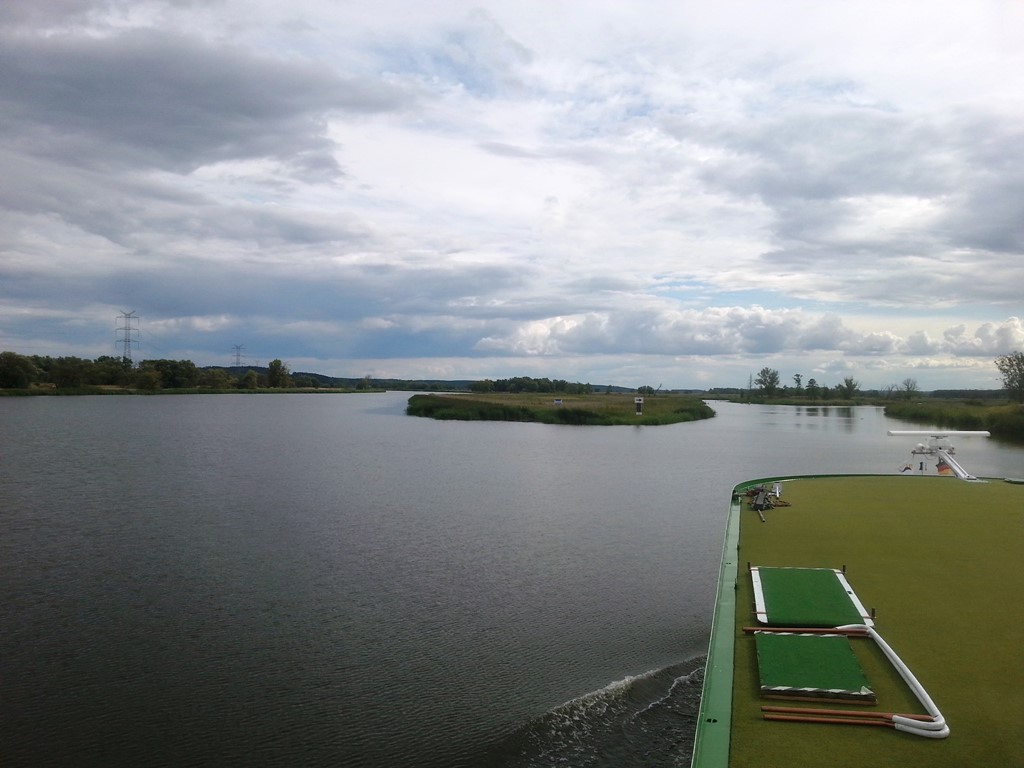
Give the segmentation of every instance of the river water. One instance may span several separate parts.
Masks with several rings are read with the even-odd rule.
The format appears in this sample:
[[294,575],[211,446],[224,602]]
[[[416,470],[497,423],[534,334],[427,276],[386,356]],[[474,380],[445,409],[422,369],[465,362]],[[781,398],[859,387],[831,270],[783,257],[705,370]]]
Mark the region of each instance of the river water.
[[[661,427],[562,427],[531,424],[442,422],[404,416],[408,393],[391,394],[0,398],[0,714],[0,761],[3,765],[452,766],[688,766],[729,493],[739,480],[781,473],[896,472],[909,458],[913,438],[886,438],[886,429],[917,428],[887,419],[878,408],[803,408],[715,403],[716,419]],[[958,443],[960,462],[980,476],[1024,476],[1024,448],[967,437]]]

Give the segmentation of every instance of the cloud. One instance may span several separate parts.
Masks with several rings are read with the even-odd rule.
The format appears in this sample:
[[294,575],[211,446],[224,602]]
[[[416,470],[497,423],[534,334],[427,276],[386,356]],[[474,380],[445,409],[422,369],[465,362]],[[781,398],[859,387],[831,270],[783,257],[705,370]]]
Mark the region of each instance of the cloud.
[[257,157],[271,157],[295,163],[300,169],[313,153],[324,159],[332,144],[325,136],[328,114],[361,115],[400,108],[407,99],[393,86],[359,77],[343,77],[316,63],[281,59],[154,30],[131,30],[101,38],[70,34],[36,37],[4,34],[0,53],[0,97],[11,120],[8,129],[24,153],[107,169],[112,167],[151,168],[186,173],[213,163]]
[[0,346],[26,352],[107,353],[117,310],[139,311],[143,355],[193,355],[200,363],[223,362],[237,343],[259,357],[303,360],[330,373],[449,371],[452,378],[539,373],[561,377],[742,384],[753,366],[901,379],[921,371],[923,386],[992,385],[992,356],[1023,347],[1018,286],[1024,283],[1024,160],[1020,160],[1024,51],[1013,37],[1023,12],[1006,4],[824,6],[645,2],[640,4],[451,2],[423,7],[385,0],[373,6],[327,2],[62,0],[0,7]]
[[683,312],[667,309],[629,312],[621,311],[527,321],[507,329],[502,336],[490,336],[477,343],[479,351],[530,356],[587,355],[610,354],[617,350],[680,357],[717,355],[776,356],[837,350],[848,359],[904,355],[942,354],[974,356],[994,356],[1024,345],[1024,329],[1020,318],[1011,318],[998,325],[986,323],[971,333],[962,325],[946,330],[943,342],[932,342],[924,332],[914,332],[904,339],[890,332],[857,332],[835,315],[810,315],[797,310],[771,310],[755,307],[718,307]]

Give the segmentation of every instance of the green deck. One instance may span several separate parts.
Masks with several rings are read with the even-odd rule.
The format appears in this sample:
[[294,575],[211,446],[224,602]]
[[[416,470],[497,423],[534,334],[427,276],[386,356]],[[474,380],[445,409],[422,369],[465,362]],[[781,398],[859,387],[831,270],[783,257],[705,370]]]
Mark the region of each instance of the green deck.
[[[1024,754],[1013,736],[1018,715],[1024,711],[1024,686],[1020,681],[1024,623],[1019,607],[1024,587],[1024,486],[1001,482],[969,483],[948,478],[848,476],[798,479],[784,483],[784,499],[792,505],[765,511],[765,524],[735,496],[729,520],[693,764],[699,768],[843,765],[903,766],[1024,765]],[[760,697],[755,641],[742,627],[756,624],[748,565],[847,568],[847,575],[866,608],[877,610],[876,628],[906,662],[947,718],[952,734],[945,740],[931,740],[882,728],[763,721],[760,706],[773,703]],[[857,640],[858,658],[878,697],[878,711],[921,712],[921,707],[871,641]]]

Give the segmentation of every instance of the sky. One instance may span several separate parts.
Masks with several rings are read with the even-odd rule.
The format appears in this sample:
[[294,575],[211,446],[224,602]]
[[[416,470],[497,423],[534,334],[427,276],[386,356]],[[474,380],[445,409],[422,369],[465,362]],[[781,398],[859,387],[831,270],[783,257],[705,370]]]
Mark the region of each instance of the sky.
[[190,359],[201,365],[263,365],[280,358],[293,370],[355,377],[476,380],[529,376],[632,387],[744,387],[764,367],[827,386],[852,376],[865,389],[913,382],[922,390],[1001,387],[994,358],[1024,348],[1024,8],[1022,0],[900,2],[515,0],[502,2],[315,0],[7,0],[0,4],[0,349],[31,355],[119,356],[129,336],[132,359]]

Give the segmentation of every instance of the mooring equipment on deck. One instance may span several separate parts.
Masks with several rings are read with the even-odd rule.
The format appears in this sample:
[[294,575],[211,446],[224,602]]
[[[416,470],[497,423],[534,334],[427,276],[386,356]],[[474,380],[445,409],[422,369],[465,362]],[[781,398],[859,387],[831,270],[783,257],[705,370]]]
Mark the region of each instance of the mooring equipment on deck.
[[[948,437],[959,436],[969,436],[990,437],[990,431],[947,431],[943,432],[914,430],[890,430],[886,433],[890,436],[926,436],[930,439],[927,444],[921,442],[910,452],[915,456],[930,456],[936,458],[936,471],[941,475],[953,475],[963,480],[977,480],[978,478],[971,474],[954,458],[955,450],[952,444],[948,442]],[[924,459],[918,459],[918,466],[916,470],[912,462],[903,467],[902,472],[913,471],[923,474],[925,470],[925,463]]]

